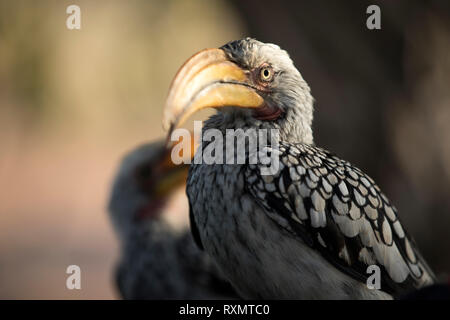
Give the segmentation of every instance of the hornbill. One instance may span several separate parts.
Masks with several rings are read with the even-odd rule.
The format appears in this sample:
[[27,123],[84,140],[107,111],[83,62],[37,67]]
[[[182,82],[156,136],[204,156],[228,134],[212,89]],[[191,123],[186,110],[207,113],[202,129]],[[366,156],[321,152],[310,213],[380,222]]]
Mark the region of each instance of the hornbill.
[[120,241],[121,249],[121,258],[116,270],[116,283],[122,298],[127,299],[222,299],[237,298],[231,286],[219,273],[217,268],[206,254],[198,249],[193,240],[189,229],[188,206],[185,189],[188,165],[174,165],[171,159],[171,150],[166,148],[164,140],[143,145],[130,152],[123,160],[113,185],[109,203],[110,216]]
[[[197,244],[211,256],[241,296],[246,298],[291,299],[390,299],[405,292],[433,283],[435,277],[400,221],[396,209],[371,178],[353,165],[329,152],[314,145],[312,128],[313,112],[313,99],[308,85],[294,65],[287,52],[276,45],[246,38],[230,42],[217,49],[206,49],[193,56],[181,67],[172,83],[166,103],[163,122],[169,134],[197,110],[209,107],[216,108],[218,112],[205,121],[202,131],[202,140],[195,157],[203,152],[217,150],[228,158],[213,162],[197,161],[190,165],[187,184],[187,193],[190,205],[191,228]],[[262,150],[279,158],[278,170],[270,171],[267,162],[251,160]],[[231,131],[247,139],[246,148],[234,148],[236,141],[215,138],[214,131],[226,136]],[[377,290],[367,285],[371,265],[377,265],[381,289]],[[250,140],[256,137],[263,139],[262,149],[250,149]],[[244,152],[245,163],[228,162],[241,156]],[[258,135],[262,129],[276,134]]]

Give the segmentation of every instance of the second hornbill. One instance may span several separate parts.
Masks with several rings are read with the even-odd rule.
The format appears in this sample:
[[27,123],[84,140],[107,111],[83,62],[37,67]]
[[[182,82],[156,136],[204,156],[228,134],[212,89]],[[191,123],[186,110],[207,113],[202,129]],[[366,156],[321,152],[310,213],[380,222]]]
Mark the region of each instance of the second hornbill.
[[126,155],[121,164],[113,185],[109,202],[109,214],[119,238],[121,255],[116,271],[116,283],[121,297],[125,299],[234,299],[238,298],[227,281],[225,280],[207,254],[199,250],[195,244],[189,229],[188,206],[185,189],[188,166],[184,164],[176,165],[171,160],[171,149],[166,148],[163,140],[140,146]]
[[[228,43],[220,48],[203,50],[188,60],[177,73],[170,90],[165,110],[165,125],[171,131],[197,110],[208,107],[216,108],[219,112],[204,122],[203,135],[211,128],[226,135],[228,129],[247,131],[273,128],[278,134],[279,147],[272,147],[268,135],[265,150],[279,155],[279,170],[271,175],[263,174],[268,164],[250,164],[251,150],[245,150],[246,162],[242,164],[199,163],[190,165],[187,188],[191,211],[191,228],[198,244],[208,252],[241,295],[247,298],[292,299],[388,299],[434,282],[434,275],[422,257],[412,239],[403,228],[395,208],[371,178],[357,168],[327,151],[314,146],[312,129],[313,111],[313,99],[308,85],[294,65],[287,52],[274,45],[248,38]],[[369,265],[378,265],[381,276],[381,290],[369,289],[366,283]],[[201,147],[197,152],[202,152],[211,144],[227,152],[227,144],[217,145],[221,142],[208,136],[202,140],[212,142]]]

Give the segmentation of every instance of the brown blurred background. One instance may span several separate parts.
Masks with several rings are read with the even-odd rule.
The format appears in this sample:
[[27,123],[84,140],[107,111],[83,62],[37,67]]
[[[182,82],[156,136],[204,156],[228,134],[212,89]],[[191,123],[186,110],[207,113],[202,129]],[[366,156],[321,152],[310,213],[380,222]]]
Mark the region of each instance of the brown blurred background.
[[[437,274],[450,271],[450,10],[449,1],[277,1],[263,0],[231,1],[116,1],[0,0],[0,299],[39,298],[117,298],[111,275],[117,253],[117,244],[105,210],[111,181],[121,155],[138,144],[164,136],[161,126],[162,108],[169,84],[177,69],[192,53],[207,47],[217,47],[231,40],[247,36],[278,44],[289,52],[311,88],[316,101],[314,128],[317,144],[333,151],[361,168],[373,177],[396,205],[404,222]],[[66,290],[66,269],[69,264],[80,265],[82,272],[82,290]],[[382,16],[381,30],[368,30],[365,26],[368,4],[379,4]],[[77,3],[81,9],[81,30],[67,30],[66,25],[66,6]]]

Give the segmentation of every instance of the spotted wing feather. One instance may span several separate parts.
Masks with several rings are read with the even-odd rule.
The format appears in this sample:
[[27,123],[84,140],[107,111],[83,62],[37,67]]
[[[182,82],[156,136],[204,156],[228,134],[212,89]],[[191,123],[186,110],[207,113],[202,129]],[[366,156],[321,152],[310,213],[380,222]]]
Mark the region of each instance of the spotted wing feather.
[[414,242],[407,234],[398,218],[396,209],[380,190],[373,180],[357,168],[322,149],[304,144],[281,144],[279,149],[280,159],[280,169],[275,175],[262,175],[262,165],[248,165],[245,172],[247,189],[257,200],[271,218],[300,238],[306,243],[317,250],[333,265],[356,279],[365,282],[368,276],[367,267],[374,264],[379,265],[382,275],[382,290],[394,294],[400,293],[432,283],[434,276],[416,248]]

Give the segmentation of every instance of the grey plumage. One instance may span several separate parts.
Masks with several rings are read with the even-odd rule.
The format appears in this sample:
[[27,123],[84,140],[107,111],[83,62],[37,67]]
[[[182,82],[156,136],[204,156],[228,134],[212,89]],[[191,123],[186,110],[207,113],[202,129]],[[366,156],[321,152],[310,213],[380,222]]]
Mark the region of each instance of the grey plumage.
[[[244,70],[250,80],[244,85],[250,87],[264,99],[264,107],[282,111],[262,120],[257,109],[226,107],[206,121],[203,129],[218,129],[225,135],[227,129],[277,129],[279,133],[280,149],[272,152],[280,152],[280,171],[268,177],[261,174],[262,164],[192,164],[188,176],[187,192],[194,222],[192,226],[196,239],[211,256],[241,295],[248,298],[358,299],[389,299],[394,295],[432,283],[434,276],[398,219],[397,212],[372,179],[355,167],[324,150],[314,147],[312,132],[313,99],[309,88],[285,51],[272,44],[266,44],[248,38],[230,43],[221,48],[230,60]],[[380,266],[382,273],[382,290],[369,290],[366,285],[366,267],[372,264]],[[263,86],[255,77],[262,65],[269,65],[274,71],[274,78]],[[252,155],[252,151],[246,150],[247,161]],[[228,148],[224,145],[224,155]]]
[[[336,267],[364,282],[367,277],[366,269],[369,265],[376,264],[382,268],[382,287],[384,291],[391,293],[403,292],[432,283],[432,273],[426,264],[412,248],[411,241],[403,230],[395,209],[371,178],[349,163],[340,159],[326,151],[306,144],[285,144],[281,143],[282,159],[287,158],[294,153],[300,162],[297,166],[301,168],[300,180],[294,181],[288,169],[296,166],[291,162],[274,176],[275,185],[284,184],[284,189],[294,187],[292,193],[280,192],[270,193],[258,188],[258,183],[246,184],[246,188],[269,213],[274,208],[280,207],[278,219],[284,219],[290,232],[305,237],[304,241],[328,258]],[[249,166],[245,172],[246,181],[252,176],[261,177],[256,167]],[[309,196],[298,197],[301,186],[309,190]],[[315,181],[314,187],[308,185],[308,181]],[[332,173],[337,177],[336,181],[331,177]],[[300,224],[306,230],[298,229]]]
[[163,195],[157,192],[158,184],[170,175],[180,175],[183,180],[183,174],[187,169],[186,165],[174,166],[164,169],[160,166],[170,153],[164,146],[163,141],[150,144],[146,144],[130,152],[123,161],[114,183],[109,204],[110,216],[120,240],[120,260],[116,269],[116,281],[121,297],[125,299],[214,299],[237,298],[230,285],[220,276],[217,268],[204,252],[200,251],[194,243],[189,229],[188,218],[188,204],[184,191],[185,181],[175,181],[169,190]]

